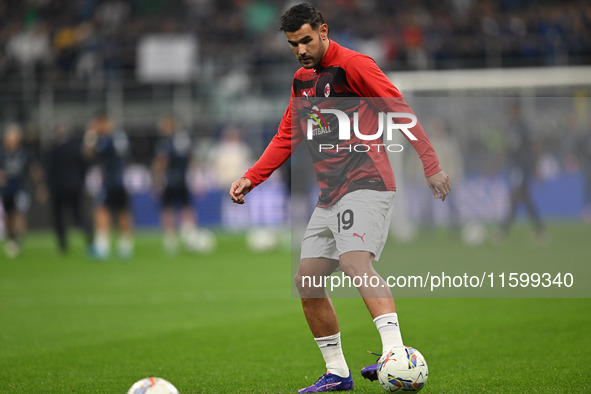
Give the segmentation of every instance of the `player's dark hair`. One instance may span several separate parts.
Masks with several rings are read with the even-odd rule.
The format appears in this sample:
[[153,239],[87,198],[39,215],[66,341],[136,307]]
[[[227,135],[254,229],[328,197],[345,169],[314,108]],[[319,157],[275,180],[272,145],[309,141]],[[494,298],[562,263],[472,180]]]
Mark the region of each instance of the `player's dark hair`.
[[279,30],[285,32],[294,32],[300,29],[304,24],[308,23],[315,30],[320,26],[325,23],[321,13],[308,3],[302,3],[291,7],[281,16],[280,21],[281,26]]

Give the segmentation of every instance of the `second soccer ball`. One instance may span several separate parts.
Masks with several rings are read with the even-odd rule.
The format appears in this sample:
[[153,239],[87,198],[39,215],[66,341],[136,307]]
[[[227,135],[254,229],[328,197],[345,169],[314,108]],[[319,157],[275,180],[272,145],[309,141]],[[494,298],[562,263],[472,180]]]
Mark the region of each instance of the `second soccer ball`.
[[155,377],[150,377],[141,380],[137,382],[129,389],[128,394],[179,394],[177,389],[169,382],[161,378]]

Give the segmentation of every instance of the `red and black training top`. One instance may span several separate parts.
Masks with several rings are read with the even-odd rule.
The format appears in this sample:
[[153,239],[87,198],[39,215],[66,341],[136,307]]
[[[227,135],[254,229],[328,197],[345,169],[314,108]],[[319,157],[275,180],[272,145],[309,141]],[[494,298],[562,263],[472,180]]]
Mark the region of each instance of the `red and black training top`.
[[[292,152],[302,140],[307,140],[320,189],[320,194],[317,206],[322,207],[331,206],[347,193],[355,190],[364,189],[391,191],[395,190],[394,176],[385,148],[378,149],[375,144],[384,144],[381,138],[374,141],[362,140],[355,135],[351,126],[351,140],[338,141],[338,126],[335,130],[336,116],[325,116],[330,131],[308,141],[306,137],[305,121],[311,107],[330,108],[334,103],[353,120],[353,112],[359,112],[359,129],[362,134],[373,135],[378,128],[376,111],[413,113],[398,90],[384,74],[370,57],[341,46],[331,40],[327,51],[320,63],[315,69],[300,68],[294,75],[290,103],[284,114],[276,134],[260,158],[243,176],[252,181],[253,188],[265,180],[290,157]],[[422,127],[418,124],[410,130],[417,140],[409,140],[421,159],[426,177],[441,171],[437,157]],[[353,152],[348,145],[364,144],[374,148],[364,152]],[[376,102],[377,98],[395,98],[395,108],[392,108],[392,100],[384,100],[383,106]],[[325,149],[319,149],[319,144],[324,144]],[[332,145],[334,149],[326,149]]]

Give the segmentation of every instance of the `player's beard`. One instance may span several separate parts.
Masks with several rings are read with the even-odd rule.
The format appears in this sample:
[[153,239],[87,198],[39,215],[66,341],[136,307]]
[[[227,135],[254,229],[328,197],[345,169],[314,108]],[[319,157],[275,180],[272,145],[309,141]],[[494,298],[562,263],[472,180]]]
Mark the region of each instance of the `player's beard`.
[[[325,51],[324,50],[324,43],[321,38],[319,33],[318,32],[318,37],[319,43],[318,52],[315,54],[311,56],[307,56],[303,58],[298,57],[298,59],[303,68],[309,69],[316,68],[320,63],[323,57]],[[301,61],[305,59],[310,59],[313,61],[307,64],[306,64]]]

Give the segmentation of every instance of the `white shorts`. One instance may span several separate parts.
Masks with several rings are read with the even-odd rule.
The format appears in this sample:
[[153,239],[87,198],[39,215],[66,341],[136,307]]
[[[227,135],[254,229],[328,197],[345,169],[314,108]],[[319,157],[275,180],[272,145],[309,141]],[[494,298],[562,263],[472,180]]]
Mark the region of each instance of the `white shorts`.
[[324,258],[338,260],[341,254],[352,251],[368,251],[374,255],[374,261],[378,261],[387,239],[394,203],[395,191],[379,191],[363,189],[348,193],[332,206],[324,208],[316,207],[309,221],[301,246],[301,258]]

